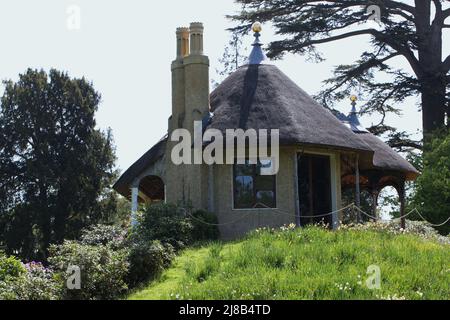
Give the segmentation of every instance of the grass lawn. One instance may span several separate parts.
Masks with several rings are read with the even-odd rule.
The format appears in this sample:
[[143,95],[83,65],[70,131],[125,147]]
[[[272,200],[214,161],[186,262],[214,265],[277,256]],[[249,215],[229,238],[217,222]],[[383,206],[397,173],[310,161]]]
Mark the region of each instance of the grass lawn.
[[[303,229],[276,231],[262,231],[256,232],[243,241],[227,244],[213,244],[197,249],[186,250],[176,259],[172,267],[164,272],[160,279],[147,287],[130,295],[128,299],[217,299],[221,300],[244,299],[295,299],[450,299],[450,246],[411,235],[395,235],[387,231],[365,230],[342,230],[333,232],[317,227]],[[381,273],[380,289],[368,289],[366,282],[372,274],[367,274],[369,266],[378,266]]]

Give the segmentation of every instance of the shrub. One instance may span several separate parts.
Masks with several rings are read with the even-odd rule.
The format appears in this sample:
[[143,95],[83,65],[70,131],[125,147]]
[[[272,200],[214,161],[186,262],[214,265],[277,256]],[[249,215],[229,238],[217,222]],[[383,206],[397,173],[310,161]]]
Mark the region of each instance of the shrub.
[[[417,189],[414,199],[414,203],[420,210],[425,218],[430,222],[436,224],[443,223],[450,215],[450,133],[445,134],[437,134],[431,143],[431,151],[424,152],[424,169],[422,174],[417,181]],[[448,235],[450,231],[450,223],[445,224],[437,229],[444,235]]]
[[24,277],[26,270],[21,261],[14,257],[7,257],[4,253],[0,252],[0,300],[13,300],[18,299],[18,296],[16,288],[16,284],[20,279]]
[[160,240],[163,244],[167,243],[171,245],[177,250],[181,249],[196,242],[201,241],[216,240],[219,236],[219,232],[217,226],[217,220],[216,216],[205,211],[200,210],[190,213],[191,209],[168,204],[157,204],[148,207],[138,218],[139,225],[133,230],[132,239],[147,240],[145,241]]
[[24,300],[57,300],[61,299],[62,287],[61,281],[58,281],[52,269],[44,267],[41,263],[32,262],[25,265],[27,271],[24,277],[21,277],[19,281],[16,282],[15,286],[17,295],[17,299]]
[[127,259],[127,254],[126,250],[112,250],[111,247],[101,245],[95,246],[86,245],[75,242],[67,241],[64,244],[50,247],[50,256],[49,261],[54,270],[59,272],[61,280],[65,282],[67,278],[66,273],[67,269],[71,266],[78,266],[81,271],[81,290],[70,290],[64,285],[63,299],[80,300],[87,300],[91,299],[98,300],[106,300],[116,298],[127,290],[127,286],[125,282],[125,278],[128,272],[129,265]]
[[218,239],[219,237],[218,221],[217,216],[213,214],[202,210],[197,211],[193,212],[190,218],[193,228],[192,235],[193,241],[213,241]]
[[14,257],[9,257],[4,254],[0,251],[0,282],[3,281],[7,281],[8,279],[12,279],[17,278],[21,276],[26,273],[26,270],[20,260]]
[[158,240],[164,243],[170,244],[177,250],[178,250],[192,243],[192,236],[193,226],[189,219],[187,218],[186,211],[177,206],[168,204],[157,204],[148,207],[138,218],[139,223],[133,231],[131,238],[140,241],[147,241]]
[[33,262],[25,265],[16,258],[14,257],[7,257],[1,254],[0,255],[0,300],[56,300],[60,298],[61,291],[61,287],[55,278],[53,271],[45,267],[40,263]]
[[122,228],[116,226],[100,225],[95,225],[83,230],[80,241],[81,244],[94,246],[99,245],[108,245],[115,249],[123,248],[125,239],[127,235],[127,231]]
[[17,287],[17,282],[21,278],[16,278],[16,281],[9,280],[7,281],[0,281],[0,300],[19,300],[19,298],[17,294],[16,285]]
[[169,244],[164,245],[158,241],[149,241],[141,240],[143,241],[132,242],[129,248],[128,259],[130,266],[127,281],[132,287],[136,286],[141,283],[150,280],[155,279],[163,270],[169,266],[174,256],[174,248]]

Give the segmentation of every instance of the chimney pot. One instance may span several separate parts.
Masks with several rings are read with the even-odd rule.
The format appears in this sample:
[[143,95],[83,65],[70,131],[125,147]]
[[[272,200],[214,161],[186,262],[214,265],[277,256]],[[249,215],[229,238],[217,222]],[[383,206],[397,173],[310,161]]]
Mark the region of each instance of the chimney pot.
[[203,55],[203,39],[204,27],[202,23],[198,22],[194,22],[190,24],[190,54],[193,55]]
[[181,28],[177,28],[176,32],[177,40],[177,59],[179,60],[184,58],[184,57],[189,55],[189,51],[190,47],[189,42],[190,32],[189,28],[183,27],[179,27]]

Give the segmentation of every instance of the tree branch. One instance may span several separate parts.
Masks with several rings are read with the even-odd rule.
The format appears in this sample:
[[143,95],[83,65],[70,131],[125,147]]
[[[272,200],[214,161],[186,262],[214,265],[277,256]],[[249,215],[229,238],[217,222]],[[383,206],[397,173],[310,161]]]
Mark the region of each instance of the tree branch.
[[443,11],[442,10],[442,15],[444,19],[444,20],[449,17],[450,17],[450,8],[448,9],[447,9]]
[[388,0],[384,0],[383,2],[386,6],[386,7],[398,9],[409,12],[410,14],[414,15],[416,14],[416,10],[415,7],[409,5],[401,2]]
[[364,29],[362,30],[354,31],[322,39],[310,40],[300,44],[301,48],[311,46],[317,44],[321,44],[356,36],[361,35],[371,35],[379,41],[387,44],[406,58],[414,71],[418,77],[422,75],[423,72],[418,61],[410,49],[394,41],[389,35],[385,35],[381,33],[375,29]]
[[407,140],[399,141],[395,141],[389,142],[390,147],[393,148],[397,148],[401,149],[406,147],[421,150],[423,150],[423,145],[419,142],[418,142],[411,140],[405,139]]
[[340,40],[351,37],[362,35],[374,35],[377,31],[374,29],[366,29],[362,30],[349,32],[335,36],[332,36],[327,38],[312,40],[307,41],[301,44],[301,47],[305,47],[310,46],[317,44],[321,44],[331,42],[338,40]]

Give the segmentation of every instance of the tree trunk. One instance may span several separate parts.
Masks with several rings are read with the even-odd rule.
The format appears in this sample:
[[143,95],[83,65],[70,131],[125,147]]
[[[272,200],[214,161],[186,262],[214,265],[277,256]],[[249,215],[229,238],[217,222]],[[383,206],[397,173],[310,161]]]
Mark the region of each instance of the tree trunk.
[[434,78],[430,79],[422,80],[421,89],[422,96],[421,98],[422,102],[423,124],[424,135],[430,134],[437,129],[442,128],[445,124],[446,110],[445,106],[446,102],[446,83],[440,78]]
[[446,110],[446,87],[447,83],[446,76],[442,70],[442,57],[443,53],[442,32],[442,27],[436,23],[431,23],[431,0],[415,0],[416,13],[415,22],[419,41],[418,46],[418,55],[421,72],[417,75],[420,85],[422,109],[424,141],[427,145],[427,136],[437,129],[442,128],[445,124]]
[[39,254],[40,258],[39,259],[45,262],[47,261],[48,253],[48,249],[50,245],[51,241],[52,228],[51,227],[51,219],[50,210],[48,206],[47,191],[45,184],[41,183],[39,185],[39,199],[40,205],[39,205],[41,212],[39,213],[40,217],[40,226],[42,235],[41,242],[41,246]]

